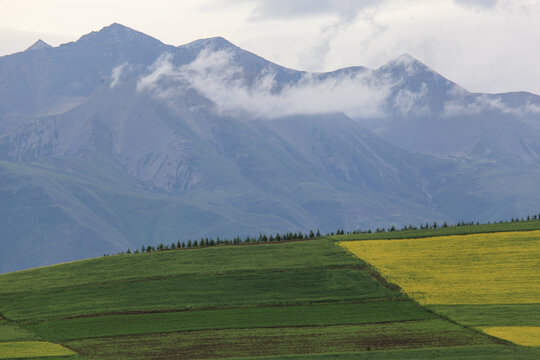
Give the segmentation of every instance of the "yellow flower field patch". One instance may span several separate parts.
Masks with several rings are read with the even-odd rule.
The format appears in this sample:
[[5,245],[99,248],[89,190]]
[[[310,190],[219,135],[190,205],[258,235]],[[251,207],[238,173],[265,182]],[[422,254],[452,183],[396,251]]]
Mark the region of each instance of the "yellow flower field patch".
[[404,291],[423,305],[448,304],[517,304],[540,303],[540,231],[529,231],[525,232],[511,232],[435,237],[419,239],[352,241],[339,242],[341,246],[372,265],[388,280],[400,286]]
[[[389,281],[398,285],[410,296],[423,305],[483,305],[540,304],[540,231],[492,233],[397,240],[377,240],[340,242],[341,246],[372,265]],[[478,327],[486,333],[525,346],[540,346],[540,323],[539,326],[500,326]],[[467,322],[467,317],[460,319]]]
[[508,340],[518,345],[529,346],[540,346],[540,327],[520,326],[508,326],[506,327],[490,327],[478,328],[482,331],[490,335]]
[[76,353],[58,344],[40,341],[20,341],[16,342],[0,342],[0,359],[25,358],[53,356],[66,356],[75,355]]

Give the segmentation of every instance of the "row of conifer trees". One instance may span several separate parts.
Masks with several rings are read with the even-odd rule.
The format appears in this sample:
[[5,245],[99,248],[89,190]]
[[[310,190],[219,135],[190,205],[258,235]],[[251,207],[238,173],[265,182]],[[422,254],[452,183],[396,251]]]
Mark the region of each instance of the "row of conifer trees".
[[[216,239],[206,237],[199,240],[188,240],[185,242],[179,240],[168,245],[160,243],[156,246],[149,245],[133,250],[129,249],[119,254],[127,254],[174,250],[194,248],[201,248],[217,246],[255,244],[305,240],[322,237],[320,230],[312,231],[307,232],[289,232],[281,234],[279,233],[269,235],[261,234],[257,237],[246,236],[245,238],[235,237],[231,239],[217,237]],[[445,222],[440,226],[437,222],[422,224],[418,227],[413,225],[405,225],[399,229],[394,226],[387,228],[377,228],[374,232],[379,233],[399,231],[434,229],[452,227],[481,225],[479,222],[468,222],[462,221],[450,225]],[[510,220],[495,222],[493,223],[510,223],[540,220],[540,214],[536,214],[525,218],[513,218]],[[334,232],[328,233],[323,236],[351,234],[359,234],[372,233],[371,230],[364,231],[360,230],[348,231],[341,229]],[[491,225],[491,222],[486,223]]]

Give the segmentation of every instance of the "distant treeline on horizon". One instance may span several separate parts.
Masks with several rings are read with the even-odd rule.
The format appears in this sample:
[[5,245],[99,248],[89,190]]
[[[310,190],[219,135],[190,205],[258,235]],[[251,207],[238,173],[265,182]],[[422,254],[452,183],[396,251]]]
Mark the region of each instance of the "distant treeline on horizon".
[[[279,233],[267,235],[262,233],[257,236],[247,236],[243,239],[238,236],[231,239],[226,238],[222,239],[220,237],[214,238],[205,237],[198,240],[191,240],[183,241],[179,240],[168,245],[161,243],[156,246],[148,245],[143,245],[138,249],[132,250],[128,248],[126,252],[121,252],[115,255],[146,253],[151,252],[177,250],[195,248],[200,248],[226,245],[224,246],[270,243],[307,240],[323,237],[339,235],[369,234],[378,233],[392,233],[398,231],[418,231],[432,229],[441,229],[454,227],[475,226],[516,223],[540,220],[540,212],[539,214],[529,215],[525,218],[514,218],[492,222],[483,223],[471,221],[469,222],[462,221],[454,224],[449,224],[445,221],[441,226],[437,222],[421,224],[418,227],[414,225],[405,225],[399,229],[392,225],[390,228],[378,227],[374,230],[359,230],[346,231],[342,229],[322,235],[319,229],[315,231],[311,230],[305,233],[301,232],[288,232],[281,234]],[[109,254],[104,254],[104,256],[109,256]]]

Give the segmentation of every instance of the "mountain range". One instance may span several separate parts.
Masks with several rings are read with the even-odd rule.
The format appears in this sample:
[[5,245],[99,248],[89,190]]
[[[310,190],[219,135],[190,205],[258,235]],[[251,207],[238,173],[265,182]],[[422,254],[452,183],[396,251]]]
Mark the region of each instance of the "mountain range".
[[141,246],[211,236],[228,236],[319,229],[323,232],[431,222],[486,221],[537,213],[540,200],[540,97],[530,93],[481,94],[469,92],[408,55],[403,55],[376,69],[353,67],[326,73],[311,73],[284,68],[219,38],[201,39],[177,48],[117,23],[55,48],[40,40],[24,52],[0,57],[0,245],[0,273],[95,256]]

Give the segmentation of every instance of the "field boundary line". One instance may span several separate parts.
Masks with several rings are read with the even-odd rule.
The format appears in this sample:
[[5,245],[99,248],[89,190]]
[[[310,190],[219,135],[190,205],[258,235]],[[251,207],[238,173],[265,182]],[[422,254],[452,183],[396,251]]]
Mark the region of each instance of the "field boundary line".
[[359,260],[364,264],[363,270],[366,270],[371,277],[372,277],[379,283],[385,287],[393,291],[396,291],[403,295],[408,299],[411,298],[403,291],[399,285],[390,282],[380,274],[378,270],[371,264],[362,259],[353,253],[348,249],[335,242],[334,244],[346,252],[353,257]]

